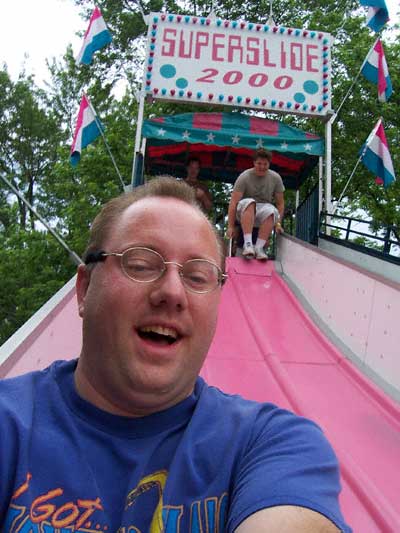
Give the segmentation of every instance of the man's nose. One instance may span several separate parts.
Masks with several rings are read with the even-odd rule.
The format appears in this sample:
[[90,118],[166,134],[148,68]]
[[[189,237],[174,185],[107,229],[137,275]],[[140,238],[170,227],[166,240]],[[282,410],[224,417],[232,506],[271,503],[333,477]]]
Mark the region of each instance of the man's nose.
[[152,283],[150,298],[151,303],[156,306],[164,305],[174,310],[182,310],[186,308],[188,304],[187,295],[183,280],[180,274],[180,266],[176,263],[169,262],[171,263],[166,263],[166,269],[163,274],[159,279]]

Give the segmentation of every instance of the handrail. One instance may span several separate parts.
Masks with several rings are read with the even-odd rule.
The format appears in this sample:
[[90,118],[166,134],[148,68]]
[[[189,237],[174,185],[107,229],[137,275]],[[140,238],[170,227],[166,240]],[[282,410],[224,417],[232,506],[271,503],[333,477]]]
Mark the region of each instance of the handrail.
[[[399,234],[399,228],[390,224],[378,224],[372,220],[365,220],[342,215],[330,214],[322,211],[320,218],[320,228],[319,232],[321,237],[334,240],[368,253],[372,253],[384,259],[389,257],[396,262],[400,263],[400,251],[395,256],[391,247],[397,247],[400,249],[400,243],[398,239],[395,240],[391,238],[392,234],[396,236]],[[383,244],[381,250],[373,246],[368,246],[368,243],[363,244],[355,242],[351,239],[355,236],[361,236],[371,240],[378,241]],[[377,231],[371,232],[364,232],[359,229],[352,229],[352,223],[360,223],[367,224],[369,227],[374,226],[378,226]],[[336,236],[328,235],[327,228],[340,230],[341,236]],[[347,225],[343,226],[335,224],[336,221],[331,219],[337,219],[347,221]]]

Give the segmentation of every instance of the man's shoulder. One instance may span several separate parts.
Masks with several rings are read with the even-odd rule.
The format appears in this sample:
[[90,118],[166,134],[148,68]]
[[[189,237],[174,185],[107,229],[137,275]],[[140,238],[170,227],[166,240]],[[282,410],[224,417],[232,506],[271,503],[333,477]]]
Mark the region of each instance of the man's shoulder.
[[41,391],[49,390],[55,383],[55,378],[58,373],[68,371],[72,365],[72,361],[55,361],[45,369],[34,371],[17,376],[3,379],[0,380],[0,409],[2,413],[8,412],[11,413],[16,412],[22,414],[25,408],[32,406],[34,399],[41,397]]
[[262,402],[244,398],[237,394],[230,394],[223,391],[217,387],[206,384],[202,391],[200,404],[203,409],[217,417],[222,413],[225,421],[232,420],[235,424],[239,421],[248,427],[250,425],[256,425],[262,427],[274,427],[278,428],[282,427],[286,428],[291,425],[304,425],[308,427],[316,428],[320,431],[317,425],[313,422],[275,404],[268,402]]
[[281,175],[277,172],[271,169],[269,169],[267,173],[267,178],[274,181],[276,183],[283,183],[283,181]]
[[251,178],[253,175],[253,168],[250,168],[245,170],[238,176],[237,180],[241,179],[242,180]]

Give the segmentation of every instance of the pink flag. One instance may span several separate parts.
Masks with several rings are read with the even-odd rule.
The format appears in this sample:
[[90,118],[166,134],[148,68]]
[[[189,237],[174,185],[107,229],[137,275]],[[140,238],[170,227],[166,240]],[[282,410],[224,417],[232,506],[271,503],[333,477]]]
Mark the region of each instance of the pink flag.
[[78,117],[72,144],[71,149],[70,161],[73,166],[77,165],[80,159],[82,149],[95,140],[101,133],[102,126],[89,101],[86,95],[83,95],[79,110]]

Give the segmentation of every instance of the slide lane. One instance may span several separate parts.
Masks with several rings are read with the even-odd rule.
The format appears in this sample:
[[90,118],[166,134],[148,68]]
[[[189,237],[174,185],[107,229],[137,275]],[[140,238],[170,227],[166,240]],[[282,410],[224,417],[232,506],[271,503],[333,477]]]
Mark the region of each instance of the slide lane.
[[400,532],[400,406],[386,396],[357,370],[316,327],[283,280],[275,270],[273,262],[263,263],[235,258],[228,258],[229,280],[224,288],[217,333],[201,373],[207,381],[230,393],[238,393],[247,398],[275,403],[312,419],[320,425],[333,445],[340,461],[343,481],[342,506],[346,518],[356,533]]

